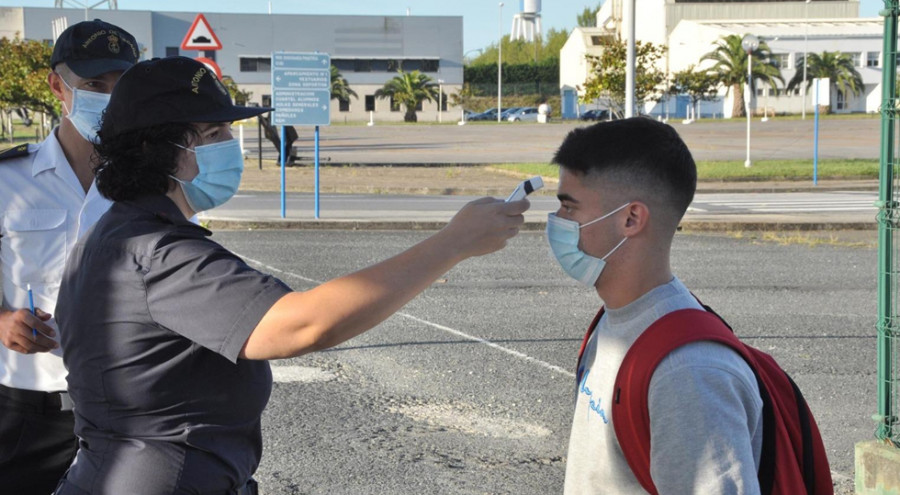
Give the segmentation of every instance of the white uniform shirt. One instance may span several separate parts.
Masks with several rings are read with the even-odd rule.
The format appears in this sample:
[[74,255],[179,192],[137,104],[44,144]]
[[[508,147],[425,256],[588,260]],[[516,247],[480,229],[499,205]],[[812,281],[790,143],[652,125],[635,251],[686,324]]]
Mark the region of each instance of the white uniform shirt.
[[[2,308],[6,311],[29,307],[27,284],[31,285],[35,306],[53,315],[65,262],[74,244],[108,209],[112,203],[98,193],[95,182],[86,194],[63,152],[54,130],[41,144],[29,146],[29,155],[0,161],[0,263],[2,267]],[[15,388],[46,391],[66,391],[66,374],[60,347],[50,353],[22,354],[0,345],[0,384]],[[51,319],[47,324],[57,330],[55,319]]]

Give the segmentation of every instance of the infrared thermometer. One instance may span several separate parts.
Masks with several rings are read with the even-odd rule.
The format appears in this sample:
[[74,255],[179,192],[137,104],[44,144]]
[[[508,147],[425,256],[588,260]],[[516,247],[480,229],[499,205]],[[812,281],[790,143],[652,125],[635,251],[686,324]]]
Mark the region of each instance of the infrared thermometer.
[[530,179],[525,180],[518,184],[514,190],[506,200],[508,202],[520,200],[535,191],[543,187],[543,182],[541,176],[537,176]]

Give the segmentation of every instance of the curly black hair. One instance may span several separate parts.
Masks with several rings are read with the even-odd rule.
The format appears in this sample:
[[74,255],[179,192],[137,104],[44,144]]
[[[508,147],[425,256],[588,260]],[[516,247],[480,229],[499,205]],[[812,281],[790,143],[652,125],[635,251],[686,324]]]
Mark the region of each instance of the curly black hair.
[[115,132],[115,123],[103,116],[99,133],[100,142],[94,145],[94,157],[97,163],[95,171],[97,187],[101,194],[113,201],[126,201],[149,195],[164,195],[169,191],[171,182],[169,176],[176,174],[177,164],[177,154],[181,151],[175,144],[186,146],[192,137],[198,137],[197,129],[190,123],[171,123],[118,133]]

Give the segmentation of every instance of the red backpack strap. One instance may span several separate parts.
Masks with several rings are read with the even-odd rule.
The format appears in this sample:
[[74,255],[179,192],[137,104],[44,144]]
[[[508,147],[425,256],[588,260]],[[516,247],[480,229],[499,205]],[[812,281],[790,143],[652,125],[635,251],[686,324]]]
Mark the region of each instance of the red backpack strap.
[[601,307],[597,314],[588,328],[582,342],[578,355],[576,366],[576,388],[580,382],[583,375],[584,369],[582,365],[582,361],[585,350],[590,339],[600,320],[605,312],[605,306],[601,306]]
[[628,351],[617,374],[613,397],[612,420],[619,445],[630,468],[644,489],[651,494],[658,494],[650,474],[650,423],[648,401],[650,379],[658,364],[672,351],[686,344],[702,340],[718,342],[734,347],[733,343],[742,348],[737,338],[720,318],[713,313],[698,309],[684,309],[669,313],[656,321],[641,334]]

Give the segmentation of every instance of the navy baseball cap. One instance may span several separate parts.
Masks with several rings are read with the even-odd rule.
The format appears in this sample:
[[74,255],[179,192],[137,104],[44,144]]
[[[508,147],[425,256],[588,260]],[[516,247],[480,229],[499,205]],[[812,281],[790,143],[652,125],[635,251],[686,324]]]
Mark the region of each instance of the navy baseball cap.
[[115,86],[104,114],[102,132],[117,134],[168,123],[210,123],[231,122],[259,115],[274,110],[267,107],[247,107],[234,105],[227,89],[210,68],[191,58],[176,56],[164,58],[156,58],[138,63],[124,73]]
[[140,56],[140,50],[134,37],[125,30],[96,18],[92,21],[83,21],[68,27],[56,40],[51,58],[51,69],[55,69],[57,64],[63,63],[77,75],[83,78],[92,78],[108,72],[126,70],[136,63]]

